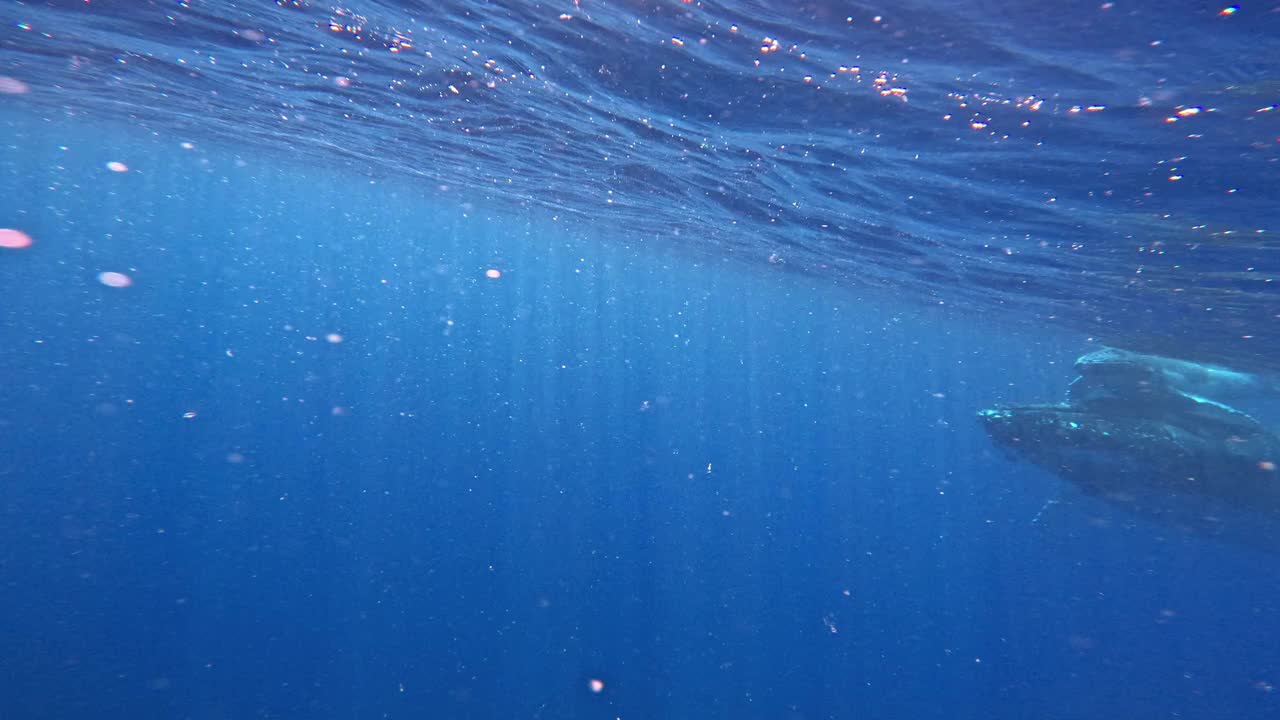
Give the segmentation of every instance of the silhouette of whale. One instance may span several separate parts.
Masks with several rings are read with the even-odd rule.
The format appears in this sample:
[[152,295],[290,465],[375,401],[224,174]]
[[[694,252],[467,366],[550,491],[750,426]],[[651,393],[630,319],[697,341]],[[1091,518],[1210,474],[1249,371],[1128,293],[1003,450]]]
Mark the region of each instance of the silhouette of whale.
[[1074,366],[1079,375],[1069,388],[1067,403],[998,406],[978,412],[979,420],[993,441],[1016,457],[1031,462],[1063,478],[1085,493],[1160,523],[1214,538],[1280,551],[1280,438],[1249,415],[1224,404],[1220,399],[1256,391],[1262,386],[1254,377],[1222,368],[1107,348],[1081,357]]

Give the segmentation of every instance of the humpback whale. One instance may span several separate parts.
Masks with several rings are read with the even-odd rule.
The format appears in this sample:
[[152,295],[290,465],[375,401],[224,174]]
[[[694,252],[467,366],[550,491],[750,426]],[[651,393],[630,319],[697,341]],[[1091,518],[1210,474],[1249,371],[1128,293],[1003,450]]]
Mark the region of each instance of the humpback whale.
[[1074,367],[1079,376],[1071,383],[1065,403],[998,406],[978,412],[979,419],[991,440],[1014,455],[1058,475],[1083,492],[1165,525],[1228,541],[1280,551],[1280,437],[1247,414],[1229,406],[1222,400],[1247,395],[1263,387],[1255,377],[1223,368],[1108,348],[1078,358]]
[[1080,357],[1075,364],[1075,370],[1081,375],[1072,385],[1132,394],[1141,388],[1144,397],[1186,395],[1223,401],[1250,397],[1271,388],[1256,375],[1240,372],[1219,366],[1138,353],[1116,348],[1103,348]]

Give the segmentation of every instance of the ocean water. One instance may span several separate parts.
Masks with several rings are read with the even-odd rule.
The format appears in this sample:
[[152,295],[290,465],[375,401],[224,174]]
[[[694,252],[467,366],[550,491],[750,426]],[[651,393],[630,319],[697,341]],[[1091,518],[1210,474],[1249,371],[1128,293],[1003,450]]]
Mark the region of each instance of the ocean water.
[[[1280,588],[1274,552],[1204,538],[1130,514],[997,447],[975,418],[982,407],[1063,400],[1076,357],[1107,344],[1252,372],[1274,387],[1280,349],[1276,223],[1280,186],[1280,10],[1271,3],[893,3],[631,0],[416,2],[4,0],[0,19],[0,719],[571,718],[911,719],[1280,717]],[[1267,391],[1240,402],[1262,422],[1280,426],[1280,403]]]

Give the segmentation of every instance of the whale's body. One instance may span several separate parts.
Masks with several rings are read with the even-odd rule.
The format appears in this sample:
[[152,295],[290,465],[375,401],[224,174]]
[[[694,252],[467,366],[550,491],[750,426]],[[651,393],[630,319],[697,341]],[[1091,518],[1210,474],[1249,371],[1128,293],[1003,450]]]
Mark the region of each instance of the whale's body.
[[1081,357],[1075,367],[1080,376],[1072,383],[1066,403],[1003,406],[981,411],[978,416],[988,434],[1001,447],[1069,481],[1081,491],[1160,523],[1226,540],[1280,551],[1280,438],[1249,416],[1225,404],[1221,400],[1257,391],[1261,384],[1251,375],[1172,359],[1107,349]]

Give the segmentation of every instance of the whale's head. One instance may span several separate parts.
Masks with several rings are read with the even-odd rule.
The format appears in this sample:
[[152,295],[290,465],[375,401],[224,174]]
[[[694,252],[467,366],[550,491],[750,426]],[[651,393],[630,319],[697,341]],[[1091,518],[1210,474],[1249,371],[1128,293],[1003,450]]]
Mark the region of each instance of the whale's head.
[[1198,454],[1203,453],[1203,440],[1173,425],[1139,417],[1112,416],[1086,411],[1067,405],[998,406],[980,411],[977,418],[996,444],[1016,456],[1069,479],[1087,490],[1102,489],[1111,484],[1126,484],[1194,475]]

